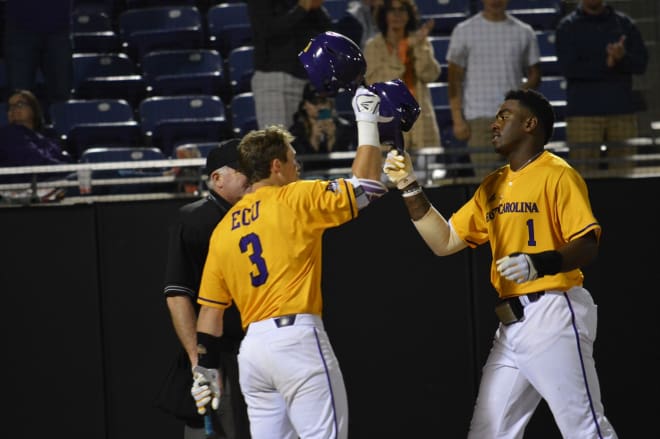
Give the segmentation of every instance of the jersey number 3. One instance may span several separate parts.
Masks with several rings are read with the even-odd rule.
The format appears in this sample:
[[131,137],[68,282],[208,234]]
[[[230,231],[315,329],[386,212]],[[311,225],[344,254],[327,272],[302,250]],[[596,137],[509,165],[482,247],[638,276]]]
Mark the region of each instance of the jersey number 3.
[[269,275],[265,260],[262,256],[262,247],[258,235],[251,233],[242,237],[239,243],[241,253],[248,253],[249,259],[256,268],[256,274],[254,271],[250,273],[251,281],[252,286],[257,287],[262,285],[266,282]]

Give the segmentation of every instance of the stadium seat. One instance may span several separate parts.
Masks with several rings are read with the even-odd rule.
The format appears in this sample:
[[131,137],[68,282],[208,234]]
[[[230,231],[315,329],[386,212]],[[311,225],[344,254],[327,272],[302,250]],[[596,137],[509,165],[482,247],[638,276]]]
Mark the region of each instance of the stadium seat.
[[150,7],[167,6],[180,6],[184,5],[191,6],[197,6],[200,2],[197,0],[123,0],[125,5],[125,9],[130,9]]
[[78,53],[87,52],[115,52],[120,50],[121,44],[119,36],[114,30],[110,16],[106,12],[98,11],[85,11],[77,10],[72,12],[71,23],[71,38],[73,51]]
[[348,0],[324,0],[322,5],[327,11],[329,16],[333,22],[337,22],[347,14],[347,10]]
[[430,35],[449,35],[456,24],[465,19],[470,15],[470,0],[445,0],[441,1],[435,0],[417,0],[416,2],[421,22],[424,22],[430,19],[434,19],[434,26]]
[[258,125],[256,119],[256,113],[253,95],[251,92],[245,92],[234,96],[230,102],[229,109],[231,114],[233,135],[239,138],[251,130],[257,129]]
[[100,12],[112,16],[124,6],[124,0],[72,0],[72,13],[76,14],[79,13],[98,13]]
[[512,15],[524,22],[529,24],[536,29],[543,30],[555,29],[556,26],[561,16],[561,0],[509,0],[507,7],[507,11]]
[[[122,194],[135,193],[149,193],[166,191],[170,192],[174,190],[175,185],[172,181],[158,182],[137,182],[126,183],[107,181],[107,180],[163,177],[171,168],[170,167],[154,167],[140,168],[134,167],[122,169],[92,170],[92,195]],[[168,160],[158,148],[138,147],[114,147],[112,148],[91,148],[84,151],[80,158],[79,163],[103,163],[153,161]]]
[[96,99],[82,100],[75,99],[52,104],[49,109],[54,132],[62,139],[71,155],[77,160],[85,150],[94,146],[109,146],[113,145],[136,146],[140,139],[140,131],[138,122],[134,119],[133,108],[126,100],[116,99]]
[[234,3],[222,3],[211,6],[208,10],[206,16],[207,18],[208,42],[211,47],[219,51],[222,56],[226,59],[231,51],[235,48],[248,45],[252,45],[252,32],[247,9],[247,4],[242,2]]
[[441,130],[448,125],[452,124],[451,114],[448,95],[448,84],[443,82],[436,82],[427,84],[431,94],[431,98],[438,125]]
[[119,16],[119,31],[124,46],[132,58],[139,62],[146,53],[154,50],[191,49],[203,47],[203,35],[202,18],[198,9],[193,6],[163,6],[156,7],[129,9],[124,10]]
[[96,99],[100,98],[119,99],[125,99],[133,106],[138,104],[146,95],[146,83],[132,59],[123,53],[74,53],[72,58],[73,70],[73,95],[79,99]]
[[211,95],[181,95],[177,96],[156,96],[147,98],[140,103],[139,108],[140,121],[143,134],[147,144],[159,148],[167,157],[171,156],[175,145],[180,143],[187,142],[217,141],[226,138],[230,132],[228,121],[226,120],[224,103],[220,97]]
[[540,64],[542,75],[547,76],[561,75],[561,72],[556,52],[555,39],[555,30],[545,30],[536,32],[537,39],[539,46],[541,60]]
[[251,91],[251,79],[254,72],[254,60],[253,56],[254,50],[254,46],[244,46],[233,49],[230,53],[227,61],[229,82],[232,95],[236,95],[242,93]]
[[543,76],[541,79],[538,89],[550,102],[555,112],[556,121],[563,121],[565,117],[565,111],[567,99],[566,80],[563,76]]
[[434,52],[434,56],[436,60],[440,63],[441,67],[441,71],[439,76],[436,80],[436,82],[448,82],[448,63],[446,59],[446,56],[450,40],[450,36],[429,36],[428,38],[433,48]]
[[148,53],[143,57],[141,66],[150,95],[206,94],[215,95],[223,94],[224,85],[223,66],[223,60],[221,56],[216,50],[208,49],[182,49],[178,50],[155,51]]

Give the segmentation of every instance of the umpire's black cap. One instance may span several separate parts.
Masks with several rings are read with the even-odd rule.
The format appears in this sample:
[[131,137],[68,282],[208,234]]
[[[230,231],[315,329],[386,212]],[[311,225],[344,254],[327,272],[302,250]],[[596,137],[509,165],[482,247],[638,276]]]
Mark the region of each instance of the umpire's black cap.
[[224,166],[230,167],[234,169],[238,169],[238,162],[239,158],[238,149],[237,149],[241,139],[233,139],[223,141],[215,148],[211,149],[207,156],[205,170],[205,174],[208,176],[214,171]]

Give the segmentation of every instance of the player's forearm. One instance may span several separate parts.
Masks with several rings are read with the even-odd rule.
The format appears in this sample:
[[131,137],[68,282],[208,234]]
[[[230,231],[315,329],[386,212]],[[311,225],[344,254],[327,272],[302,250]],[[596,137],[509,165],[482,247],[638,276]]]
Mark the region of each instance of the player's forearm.
[[223,321],[224,309],[221,309],[202,305],[198,316],[196,329],[198,333],[201,332],[217,337],[223,336]]
[[377,122],[357,121],[358,141],[358,148],[352,166],[352,172],[355,177],[362,179],[376,180],[379,181],[382,173],[382,153],[380,147],[380,140]]
[[197,355],[196,326],[197,320],[193,304],[188,296],[171,296],[166,299],[174,329],[192,364],[196,365]]
[[598,251],[598,243],[594,232],[590,232],[589,234],[571,241],[559,249],[558,250],[562,257],[561,272],[567,272],[575,269],[584,267],[591,263],[597,257]]

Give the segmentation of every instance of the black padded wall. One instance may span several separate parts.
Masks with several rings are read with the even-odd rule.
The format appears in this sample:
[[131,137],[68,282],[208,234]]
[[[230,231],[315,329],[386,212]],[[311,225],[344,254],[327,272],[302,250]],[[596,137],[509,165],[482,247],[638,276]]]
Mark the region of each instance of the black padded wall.
[[171,323],[162,290],[167,251],[168,225],[182,201],[159,201],[136,203],[110,203],[98,205],[98,222],[100,279],[103,315],[104,341],[106,348],[106,365],[108,413],[108,439],[181,438],[183,425],[152,406],[160,384],[177,350],[178,342]]
[[[56,437],[95,439],[181,438],[182,425],[153,407],[154,397],[178,344],[161,292],[169,222],[182,200],[98,204],[80,205],[0,209],[0,264],[0,289],[5,299],[1,331],[6,352],[2,386],[6,420],[3,424],[8,438],[35,438],[47,434]],[[432,256],[410,222],[399,195],[392,191],[353,222],[327,232],[324,242],[324,320],[340,361],[349,396],[351,438],[465,437],[479,378],[497,323],[493,310],[496,295],[487,279],[491,253],[487,245],[446,257]],[[659,402],[640,403],[659,391],[656,378],[660,333],[657,316],[660,272],[655,266],[660,238],[655,232],[658,213],[651,197],[660,191],[660,179],[589,181],[593,208],[604,229],[598,261],[585,269],[586,283],[600,309],[595,355],[606,411],[620,437],[648,437]],[[453,186],[425,190],[447,219],[472,193],[473,187]],[[560,436],[543,402],[529,424],[526,437],[554,439]]]
[[0,210],[0,289],[2,296],[2,316],[0,323],[3,352],[3,363],[0,386],[3,404],[2,436],[18,439],[44,437],[58,437],[100,439],[105,438],[104,363],[101,334],[95,218],[94,208],[90,206],[8,208]]
[[[361,214],[357,220],[327,232],[324,241],[324,320],[341,365],[348,392],[350,436],[357,438],[461,437],[467,429],[466,418],[472,407],[473,381],[472,323],[466,253],[443,258],[435,257],[420,237],[409,219],[398,192],[391,192]],[[449,187],[432,192],[432,198],[440,200],[449,213],[465,199],[464,188]]]

